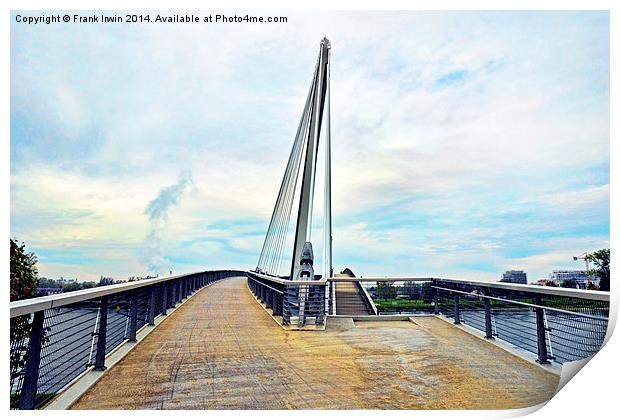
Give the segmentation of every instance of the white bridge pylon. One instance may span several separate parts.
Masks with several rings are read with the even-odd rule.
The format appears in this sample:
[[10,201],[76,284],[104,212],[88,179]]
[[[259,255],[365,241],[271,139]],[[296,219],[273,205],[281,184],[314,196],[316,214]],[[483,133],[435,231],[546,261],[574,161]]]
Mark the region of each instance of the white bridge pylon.
[[[330,86],[330,58],[331,46],[326,37],[322,39],[312,82],[305,104],[277,198],[256,269],[257,273],[278,276],[281,267],[283,253],[293,209],[293,203],[298,202],[292,258],[290,262],[290,270],[285,277],[293,280],[314,279],[312,242],[311,237],[312,218],[317,161],[319,142],[323,140],[325,147],[325,164],[323,224],[323,278],[332,277],[331,167]],[[301,173],[301,184],[298,189],[298,180]]]

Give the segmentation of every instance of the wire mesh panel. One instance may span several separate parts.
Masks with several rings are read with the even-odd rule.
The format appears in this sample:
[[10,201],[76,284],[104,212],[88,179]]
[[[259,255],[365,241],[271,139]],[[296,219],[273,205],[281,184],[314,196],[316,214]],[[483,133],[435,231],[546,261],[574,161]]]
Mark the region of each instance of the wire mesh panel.
[[88,366],[91,347],[100,305],[97,299],[83,302],[60,308],[45,311],[44,326],[44,336],[41,351],[37,389],[37,396],[36,400],[37,406],[43,405],[65,386],[86,370]]
[[106,332],[106,355],[123,342],[128,336],[130,316],[130,292],[123,292],[109,297],[108,308],[108,316]]
[[459,310],[460,322],[482,331],[485,331],[485,303],[483,298],[473,295],[459,295]]
[[138,330],[148,324],[148,320],[150,308],[151,292],[151,287],[144,287],[146,288],[137,289],[135,292],[135,297],[137,300],[137,330]]
[[[557,361],[561,363],[586,358],[597,352],[604,342],[608,326],[609,306],[607,302],[559,297],[545,297],[542,301],[544,305],[554,309],[545,309],[545,319],[550,355]],[[568,313],[563,311],[569,311],[574,313]]]
[[11,319],[10,326],[10,404],[11,408],[17,408],[19,397],[23,383],[24,377],[24,370],[26,362],[27,353],[30,341],[29,337],[32,324],[32,314],[28,314]]
[[485,301],[488,300],[491,335],[501,339],[523,350],[536,354],[543,362],[550,359],[560,363],[577,360],[590,356],[599,350],[605,338],[608,323],[609,305],[607,301],[557,296],[552,294],[508,289],[491,285],[482,287],[463,283],[435,281],[436,293],[437,311],[447,317],[482,331],[486,331]]
[[504,300],[497,300],[491,299],[491,305],[492,319],[494,330],[494,335],[522,349],[537,355],[538,349],[537,322],[535,308],[523,304],[535,304],[537,295],[516,291],[501,289],[490,289],[487,294]]

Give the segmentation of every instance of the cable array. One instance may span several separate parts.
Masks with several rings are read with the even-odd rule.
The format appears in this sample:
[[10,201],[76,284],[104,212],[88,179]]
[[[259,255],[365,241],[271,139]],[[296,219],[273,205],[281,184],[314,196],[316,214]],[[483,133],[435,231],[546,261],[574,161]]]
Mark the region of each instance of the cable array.
[[314,74],[293,144],[279,191],[256,269],[256,272],[278,276],[282,261],[282,255],[289,229],[292,211],[299,175],[307,148],[310,124],[317,80],[319,61],[317,61]]

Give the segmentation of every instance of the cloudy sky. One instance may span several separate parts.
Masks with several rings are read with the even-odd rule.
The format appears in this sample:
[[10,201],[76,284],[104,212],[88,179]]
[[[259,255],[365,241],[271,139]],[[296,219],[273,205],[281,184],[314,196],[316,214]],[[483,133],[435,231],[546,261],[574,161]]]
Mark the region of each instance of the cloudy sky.
[[[525,269],[531,282],[557,268],[583,268],[572,256],[609,245],[609,14],[604,12],[419,12],[287,13],[287,24],[37,25],[11,24],[11,233],[38,255],[40,275],[97,279],[101,275],[124,277],[156,272],[255,267],[310,81],[321,38],[326,35],[332,43],[332,109],[334,270],[350,267],[357,275],[414,275],[496,280],[505,269]],[[320,214],[316,215],[315,252],[320,255]]]

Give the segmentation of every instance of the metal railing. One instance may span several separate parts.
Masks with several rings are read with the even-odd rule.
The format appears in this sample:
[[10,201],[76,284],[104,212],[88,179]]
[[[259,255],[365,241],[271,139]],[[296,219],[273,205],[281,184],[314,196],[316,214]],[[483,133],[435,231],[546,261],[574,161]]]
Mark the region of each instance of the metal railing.
[[442,279],[435,279],[432,286],[435,292],[434,312],[453,320],[454,324],[464,324],[484,332],[487,339],[498,338],[516,347],[536,355],[538,363],[548,363],[553,360],[559,364],[589,357],[600,349],[605,339],[608,324],[609,310],[609,293],[603,292],[503,283],[477,282]]
[[[363,287],[376,306],[379,315],[404,314],[436,314],[452,320],[456,324],[463,324],[480,331],[489,339],[498,338],[522,350],[532,353],[540,363],[556,362],[560,364],[588,357],[597,352],[605,340],[609,314],[609,293],[605,292],[507,283],[431,278],[386,278],[368,277],[364,278],[330,278],[327,283],[357,282]],[[335,306],[339,308],[353,307],[353,301],[361,298],[344,294],[337,295]]]
[[323,326],[325,321],[325,294],[326,282],[321,280],[293,281],[250,271],[247,273],[248,286],[255,296],[271,310],[274,316],[282,316],[282,324],[290,326],[303,326],[312,325]]
[[10,378],[11,408],[32,409],[44,406],[56,395],[64,390],[89,369],[104,370],[106,356],[126,341],[136,341],[136,334],[147,325],[154,325],[156,316],[166,315],[168,310],[199,289],[218,280],[233,276],[244,276],[246,272],[227,270],[201,272],[130,282],[19,301],[10,303],[11,332],[10,347]]

